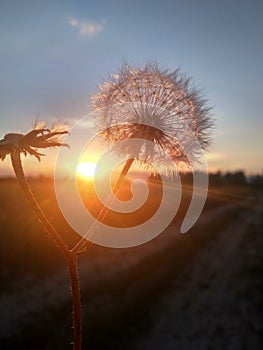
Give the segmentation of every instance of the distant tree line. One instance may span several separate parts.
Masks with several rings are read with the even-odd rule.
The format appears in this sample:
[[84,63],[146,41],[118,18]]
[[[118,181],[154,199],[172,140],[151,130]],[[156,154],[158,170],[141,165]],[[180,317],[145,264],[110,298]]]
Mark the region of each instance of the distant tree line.
[[[263,187],[263,174],[261,175],[246,176],[244,171],[240,170],[232,172],[230,172],[222,173],[224,172],[219,171],[215,173],[209,173],[209,186],[221,186],[225,185],[234,186],[246,186],[248,185],[258,187]],[[180,174],[182,184],[192,184],[193,180],[193,174],[190,172],[186,172],[188,173],[184,173]]]
[[246,176],[244,172],[245,171],[239,170],[238,171],[222,173],[221,171],[216,172],[218,173],[213,173],[209,174],[209,182],[211,186],[229,185],[240,186],[250,185],[263,187],[263,176],[261,175]]

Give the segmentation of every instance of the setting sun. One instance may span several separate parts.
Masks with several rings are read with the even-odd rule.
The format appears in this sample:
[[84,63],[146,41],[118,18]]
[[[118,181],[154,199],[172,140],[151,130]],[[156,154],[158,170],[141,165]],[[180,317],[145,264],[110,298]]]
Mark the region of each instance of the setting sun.
[[82,162],[84,163],[80,163],[77,167],[77,171],[78,173],[79,174],[86,178],[92,178],[95,174],[97,170],[96,165],[96,163],[92,162]]

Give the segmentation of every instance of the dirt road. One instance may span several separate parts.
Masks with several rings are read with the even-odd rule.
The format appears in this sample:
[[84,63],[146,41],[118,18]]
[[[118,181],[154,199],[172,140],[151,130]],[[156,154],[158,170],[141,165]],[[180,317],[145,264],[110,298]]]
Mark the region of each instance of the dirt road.
[[152,311],[153,327],[149,333],[133,344],[132,348],[138,350],[203,350],[207,349],[256,350],[263,349],[263,284],[262,280],[263,272],[263,209],[261,201],[256,208],[232,223],[205,246],[194,258],[191,264],[178,276],[173,281],[170,289],[159,304]]
[[[80,271],[82,292],[85,348],[95,349],[157,350],[200,350],[209,349],[262,350],[262,327],[263,285],[261,277],[263,273],[263,209],[262,204],[242,196],[225,202],[203,214],[198,221],[196,232],[185,236],[175,234],[179,229],[174,223],[157,239],[135,249],[123,250],[100,248],[92,249],[80,262]],[[50,276],[38,276],[23,275],[7,289],[3,289],[0,299],[1,318],[0,327],[1,349],[17,349],[17,344],[24,343],[28,349],[49,349],[53,349],[55,343],[57,349],[70,349],[71,333],[67,331],[71,326],[70,292],[68,285],[67,272],[65,268]],[[245,209],[240,210],[241,203]],[[255,207],[250,206],[253,201]]]

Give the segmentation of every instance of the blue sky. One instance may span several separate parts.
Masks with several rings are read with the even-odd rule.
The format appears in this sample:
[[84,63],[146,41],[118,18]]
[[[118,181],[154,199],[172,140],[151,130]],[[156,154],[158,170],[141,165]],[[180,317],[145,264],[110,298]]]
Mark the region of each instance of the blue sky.
[[[59,119],[68,120],[80,118],[87,114],[90,96],[101,82],[114,72],[126,61],[130,64],[143,64],[149,60],[158,62],[162,66],[173,70],[179,66],[183,72],[192,77],[197,87],[202,89],[214,109],[216,120],[216,128],[214,144],[207,156],[209,166],[211,170],[219,169],[224,170],[244,169],[249,173],[262,171],[263,165],[263,63],[263,2],[259,0],[190,0],[139,0],[47,1],[6,1],[2,0],[0,4],[0,114],[1,136],[10,131],[27,132],[32,126],[37,116],[49,122]],[[4,172],[9,163],[0,164],[0,171]]]

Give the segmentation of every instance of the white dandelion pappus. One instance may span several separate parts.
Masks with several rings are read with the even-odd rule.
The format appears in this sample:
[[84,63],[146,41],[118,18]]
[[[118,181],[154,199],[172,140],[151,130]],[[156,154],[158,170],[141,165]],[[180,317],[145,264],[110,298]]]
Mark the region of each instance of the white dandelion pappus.
[[[101,135],[110,145],[122,140],[135,138],[142,139],[141,144],[135,156],[136,160],[143,163],[148,159],[155,160],[159,158],[155,148],[157,144],[171,157],[173,161],[170,166],[173,173],[175,163],[178,170],[174,171],[189,169],[189,155],[193,159],[198,159],[195,154],[197,150],[189,140],[195,138],[200,144],[202,149],[206,149],[210,143],[210,132],[213,125],[210,114],[210,109],[206,104],[199,91],[190,86],[190,79],[185,79],[178,69],[170,73],[166,70],[162,70],[155,64],[149,64],[134,69],[126,65],[122,68],[120,73],[99,87],[100,91],[92,96],[92,110],[102,109],[105,113],[98,113],[95,122]],[[150,148],[146,148],[144,144],[145,139],[153,143]],[[125,154],[129,153],[129,149],[119,150]],[[125,104],[123,111],[121,105]]]

